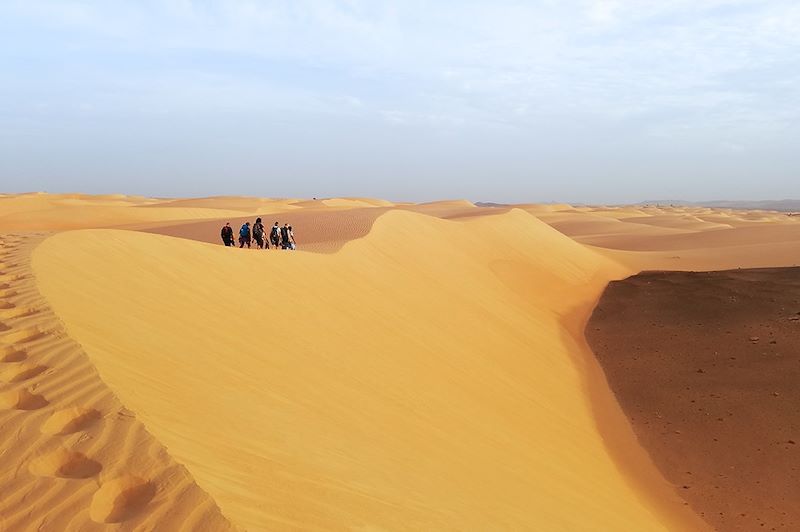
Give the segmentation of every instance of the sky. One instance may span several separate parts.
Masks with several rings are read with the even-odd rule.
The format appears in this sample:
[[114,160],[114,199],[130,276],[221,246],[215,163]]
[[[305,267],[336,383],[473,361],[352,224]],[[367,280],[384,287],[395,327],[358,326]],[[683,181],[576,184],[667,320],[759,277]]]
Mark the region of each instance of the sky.
[[282,197],[364,196],[414,201],[450,198],[503,202],[621,203],[661,199],[780,199],[800,196],[800,7],[796,0],[641,0],[421,1],[302,0],[270,1],[221,0],[103,1],[0,0],[0,191],[121,193],[181,197],[225,194]]

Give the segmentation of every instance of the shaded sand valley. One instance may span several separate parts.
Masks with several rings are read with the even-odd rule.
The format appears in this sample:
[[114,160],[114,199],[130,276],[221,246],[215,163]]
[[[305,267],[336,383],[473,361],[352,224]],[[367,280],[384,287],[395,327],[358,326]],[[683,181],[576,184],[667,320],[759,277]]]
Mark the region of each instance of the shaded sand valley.
[[797,530],[800,526],[800,409],[800,268],[736,270],[706,273],[686,272],[648,272],[609,284],[587,327],[587,337],[638,437],[666,477],[684,490],[683,496],[710,522],[721,530]]

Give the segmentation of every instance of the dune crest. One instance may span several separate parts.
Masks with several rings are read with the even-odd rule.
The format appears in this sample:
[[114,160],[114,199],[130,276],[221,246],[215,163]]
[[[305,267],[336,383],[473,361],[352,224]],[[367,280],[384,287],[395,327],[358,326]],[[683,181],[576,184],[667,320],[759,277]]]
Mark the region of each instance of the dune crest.
[[[244,252],[166,236],[109,230],[74,231],[50,237],[35,250],[34,268],[41,290],[112,389],[212,497],[235,524],[251,529],[570,529],[649,530],[704,526],[665,484],[659,488],[663,503],[657,507],[618,470],[600,435],[585,391],[583,370],[574,358],[580,339],[564,323],[572,307],[589,304],[608,279],[628,270],[567,238],[520,209],[453,222],[394,209],[378,217],[367,236],[349,242],[333,254]],[[92,519],[109,520],[127,488],[110,488],[92,504]],[[125,319],[102,319],[116,313]],[[459,204],[449,208],[477,209]]]
[[162,496],[134,507],[134,511],[108,511],[124,530],[157,529],[171,530],[232,529],[209,496],[198,488],[191,476],[167,454],[166,450],[122,404],[106,384],[102,382],[80,346],[66,334],[61,323],[41,296],[30,270],[30,253],[42,239],[41,234],[11,235],[0,235],[0,254],[3,258],[4,280],[0,296],[0,454],[0,530],[102,530],[88,519],[90,511],[102,517],[98,522],[108,522],[104,511],[95,511],[98,488],[117,476],[136,474],[148,478]]
[[[16,233],[0,233],[0,453],[13,468],[0,469],[0,530],[28,529],[44,522],[57,529],[147,528],[227,530],[235,525],[255,529],[694,529],[704,529],[641,448],[583,337],[583,327],[606,282],[646,269],[712,269],[795,264],[800,256],[800,219],[772,212],[689,207],[472,204],[462,200],[413,205],[364,198],[278,199],[235,197],[160,199],[125,196],[27,194],[0,196],[0,229]],[[219,245],[219,227],[254,220],[294,224],[301,252],[226,249]]]

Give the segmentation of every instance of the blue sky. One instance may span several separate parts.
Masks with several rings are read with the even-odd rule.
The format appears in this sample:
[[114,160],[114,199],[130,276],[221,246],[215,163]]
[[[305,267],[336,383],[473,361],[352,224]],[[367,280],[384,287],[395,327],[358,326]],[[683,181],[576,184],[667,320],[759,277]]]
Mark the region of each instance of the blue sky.
[[287,197],[372,196],[411,201],[459,197],[488,201],[628,202],[649,199],[757,199],[798,197],[800,118],[800,3],[780,0],[678,0],[402,1],[96,1],[0,1],[0,190],[118,192],[165,196],[240,194]]

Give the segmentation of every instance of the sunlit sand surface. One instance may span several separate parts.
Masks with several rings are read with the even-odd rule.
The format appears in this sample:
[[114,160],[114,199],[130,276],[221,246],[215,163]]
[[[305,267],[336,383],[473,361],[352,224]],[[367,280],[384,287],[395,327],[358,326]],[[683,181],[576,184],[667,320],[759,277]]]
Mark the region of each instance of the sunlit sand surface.
[[[790,265],[800,260],[800,220],[775,213],[679,208],[598,208],[559,206],[477,207],[463,200],[414,205],[359,198],[312,200],[227,197],[183,200],[38,194],[0,197],[0,449],[1,529],[103,529],[111,522],[124,529],[379,530],[702,530],[708,526],[685,502],[639,444],[583,337],[583,327],[606,283],[646,269],[707,269]],[[300,251],[230,249],[219,245],[219,228],[229,220],[233,226],[256,217],[294,224]]]

